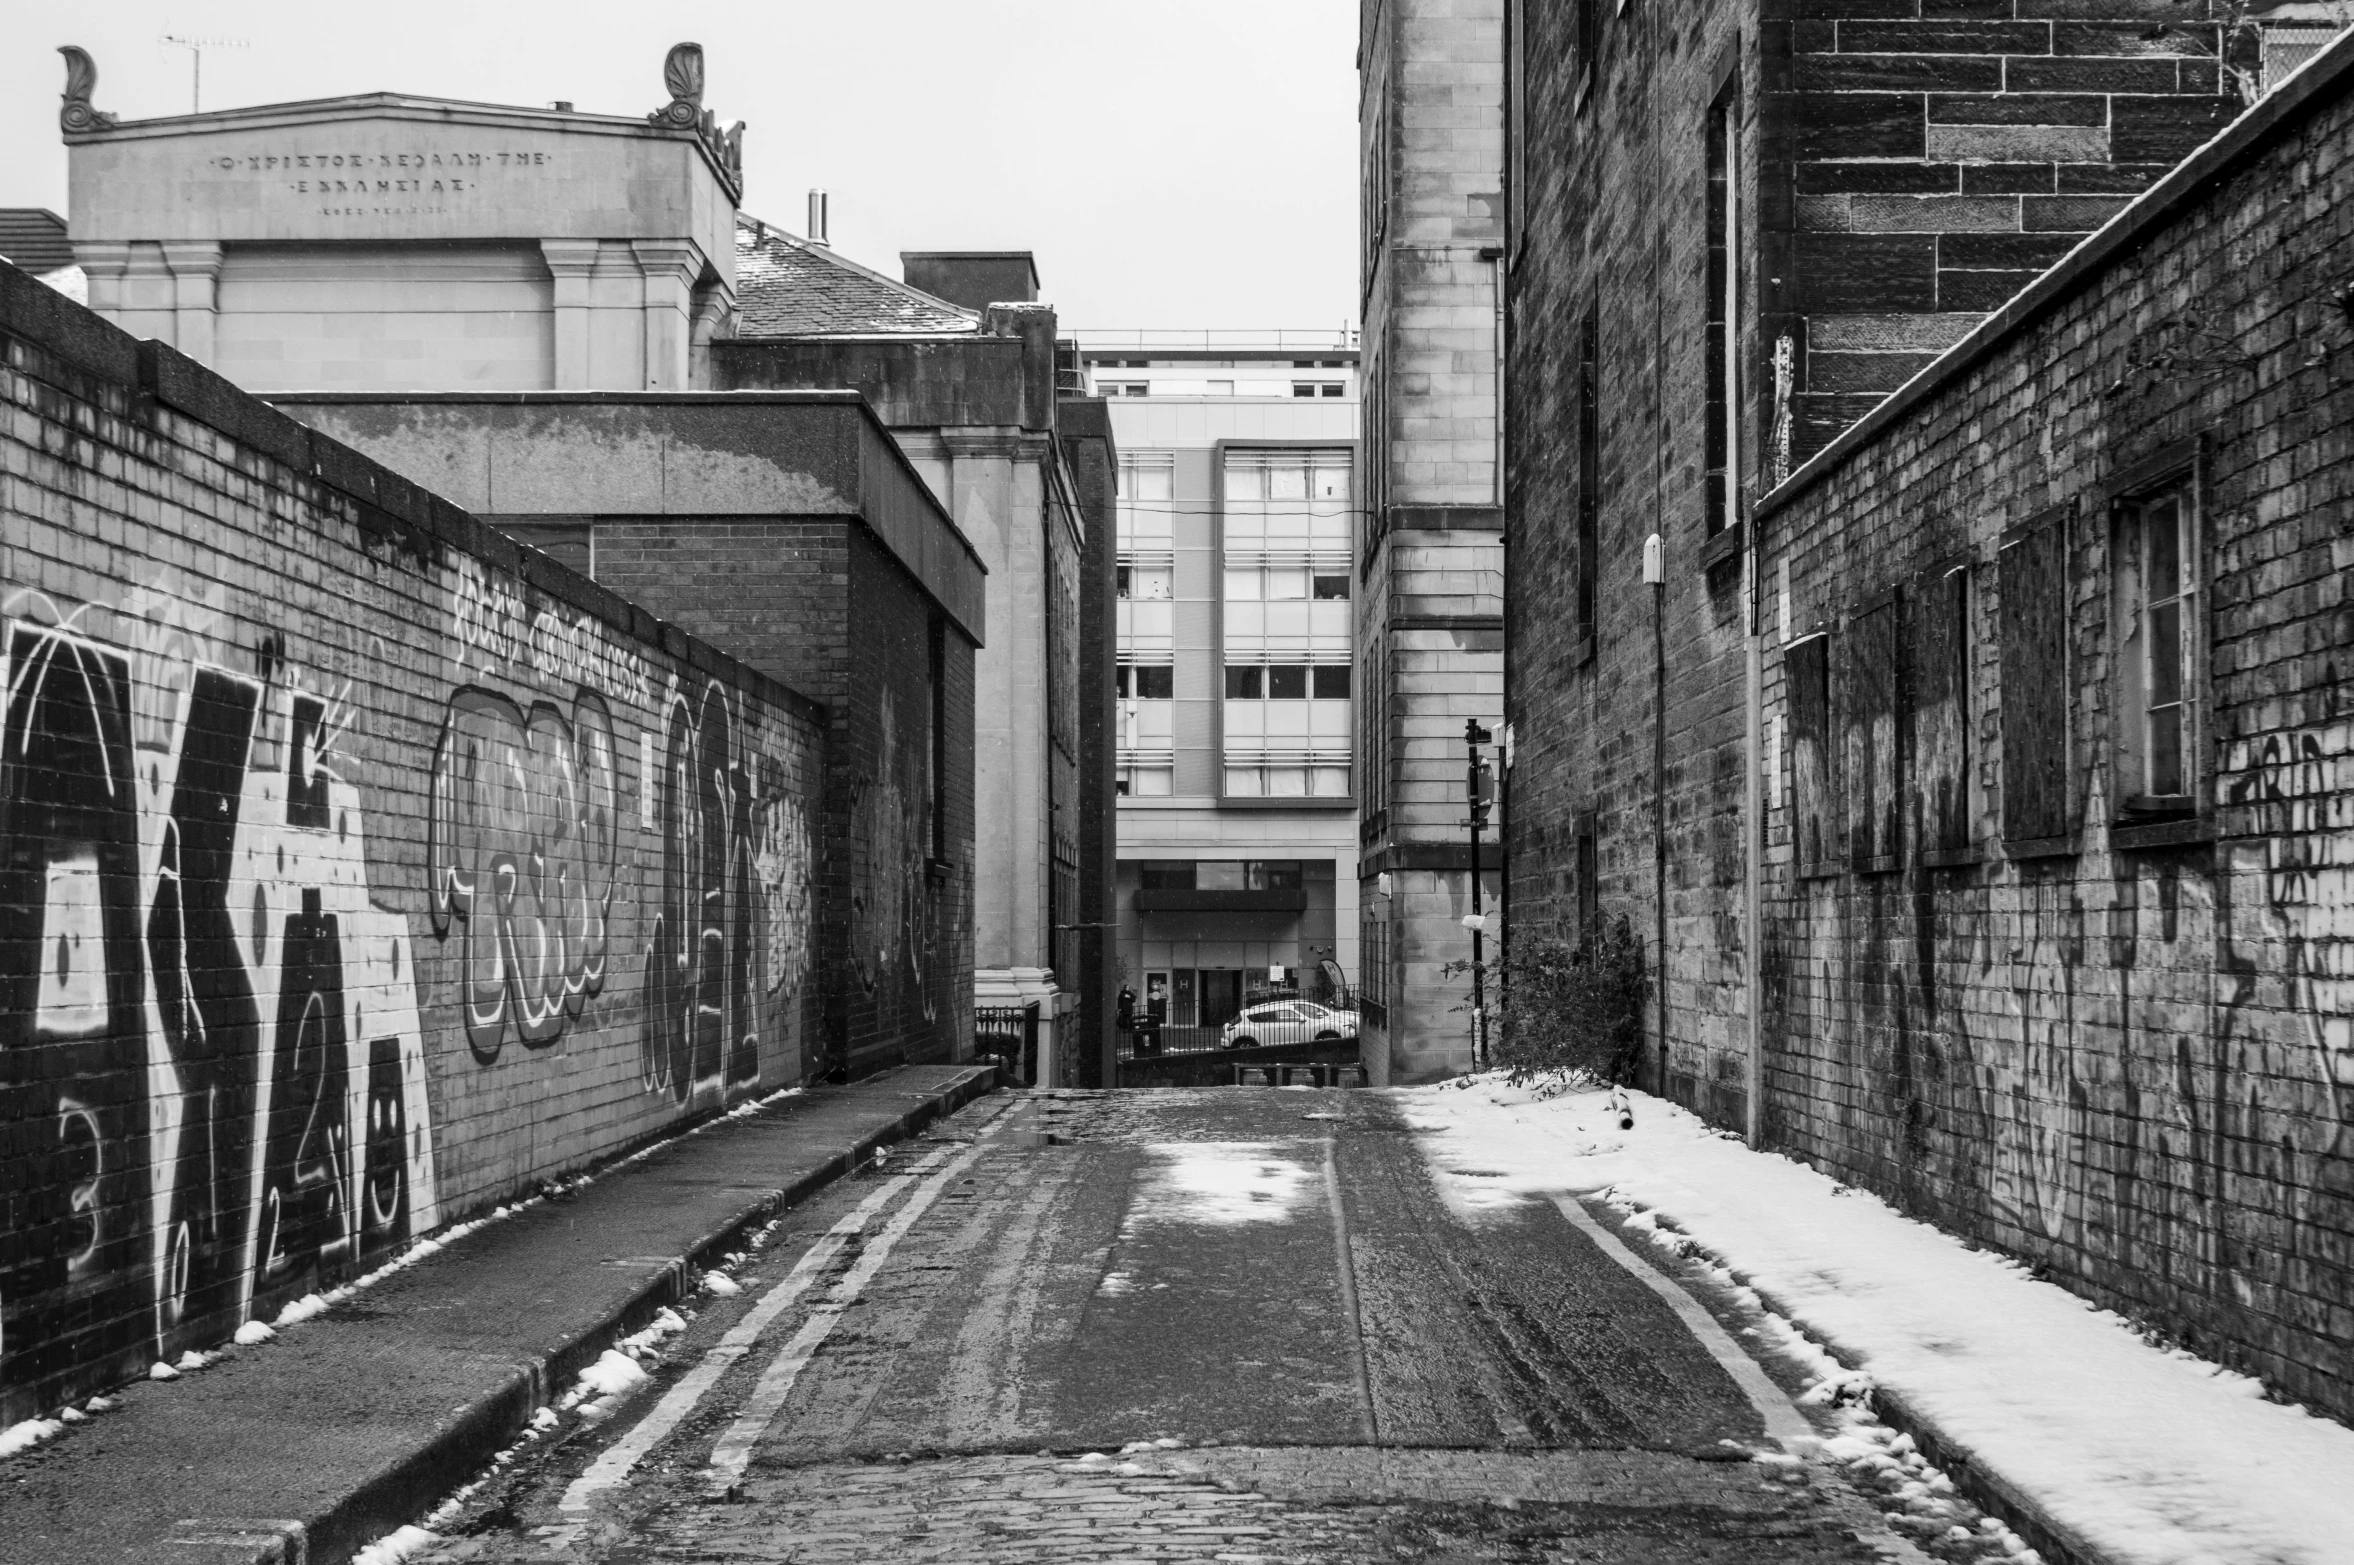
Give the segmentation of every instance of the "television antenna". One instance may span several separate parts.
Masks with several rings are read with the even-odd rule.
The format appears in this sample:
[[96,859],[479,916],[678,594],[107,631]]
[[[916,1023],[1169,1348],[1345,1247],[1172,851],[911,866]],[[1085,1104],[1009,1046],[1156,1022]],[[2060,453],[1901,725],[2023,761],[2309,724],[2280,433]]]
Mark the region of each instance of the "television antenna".
[[192,68],[191,114],[201,112],[201,64],[203,52],[207,49],[240,48],[248,46],[248,41],[240,38],[187,36],[166,33],[158,38],[159,44],[182,47],[190,51]]

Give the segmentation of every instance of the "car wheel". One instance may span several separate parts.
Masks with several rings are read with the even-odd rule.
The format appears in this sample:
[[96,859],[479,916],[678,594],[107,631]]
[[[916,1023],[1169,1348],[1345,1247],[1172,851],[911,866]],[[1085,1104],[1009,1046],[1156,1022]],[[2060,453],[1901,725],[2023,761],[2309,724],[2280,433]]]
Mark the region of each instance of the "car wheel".
[[1250,1049],[1259,1047],[1259,1039],[1248,1035],[1240,1035],[1233,1040],[1231,1047],[1239,1049]]
[[1316,1041],[1322,1042],[1327,1041],[1338,1041],[1341,1035],[1331,1030],[1323,1030],[1316,1033]]

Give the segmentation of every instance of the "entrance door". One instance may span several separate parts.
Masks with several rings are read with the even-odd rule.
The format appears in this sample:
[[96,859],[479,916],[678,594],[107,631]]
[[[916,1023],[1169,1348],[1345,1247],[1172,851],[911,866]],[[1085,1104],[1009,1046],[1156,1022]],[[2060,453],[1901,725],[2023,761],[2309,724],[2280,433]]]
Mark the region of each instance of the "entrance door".
[[1200,971],[1200,1025],[1207,1027],[1222,1027],[1240,1013],[1242,999],[1242,973],[1238,970],[1205,970]]
[[1172,973],[1172,1000],[1168,1021],[1171,1026],[1188,1027],[1195,1025],[1196,1006],[1195,971],[1181,968]]

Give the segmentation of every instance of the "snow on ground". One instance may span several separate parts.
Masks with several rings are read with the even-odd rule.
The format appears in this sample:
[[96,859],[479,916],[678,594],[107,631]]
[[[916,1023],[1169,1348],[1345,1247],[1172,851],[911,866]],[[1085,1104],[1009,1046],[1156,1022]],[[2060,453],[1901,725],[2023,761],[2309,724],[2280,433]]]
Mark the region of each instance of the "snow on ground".
[[[1470,1219],[1559,1191],[1601,1196],[1643,1228],[1666,1220],[1807,1332],[1896,1394],[1980,1465],[2118,1565],[2316,1565],[2354,1560],[2354,1429],[2265,1399],[2256,1381],[2142,1340],[2121,1318],[1788,1158],[1753,1152],[1664,1101],[1633,1093],[1634,1128],[1622,1131],[1597,1090],[1552,1098],[1485,1076],[1470,1086],[1409,1089],[1396,1094],[1448,1199]],[[1828,1378],[1816,1401],[1842,1389]]]

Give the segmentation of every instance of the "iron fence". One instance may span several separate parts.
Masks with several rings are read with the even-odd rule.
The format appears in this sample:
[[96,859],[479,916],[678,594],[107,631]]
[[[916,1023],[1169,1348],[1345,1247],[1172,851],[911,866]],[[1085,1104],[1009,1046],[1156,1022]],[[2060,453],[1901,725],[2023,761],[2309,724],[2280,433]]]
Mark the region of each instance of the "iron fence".
[[994,1056],[1002,1061],[1011,1083],[1026,1086],[1036,1083],[1040,1007],[1037,1001],[1018,1006],[976,1006],[974,1014],[974,1051],[976,1056]]

